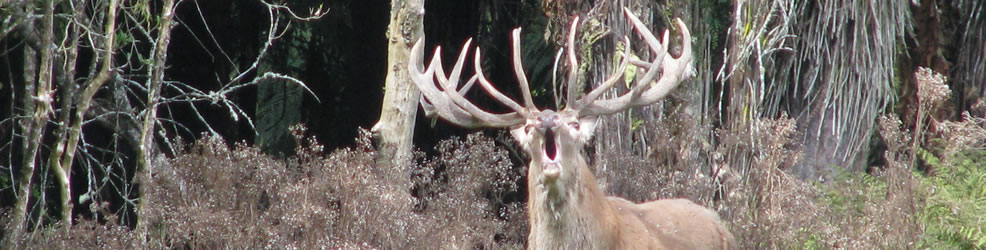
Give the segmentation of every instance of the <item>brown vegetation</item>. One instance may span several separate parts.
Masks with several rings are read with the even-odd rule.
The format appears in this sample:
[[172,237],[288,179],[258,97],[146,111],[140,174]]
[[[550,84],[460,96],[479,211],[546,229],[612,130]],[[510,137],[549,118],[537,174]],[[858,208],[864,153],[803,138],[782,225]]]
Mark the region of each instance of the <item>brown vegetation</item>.
[[516,191],[519,174],[512,169],[505,152],[496,148],[490,139],[477,135],[442,142],[438,156],[416,165],[413,178],[375,168],[368,132],[364,131],[356,146],[325,155],[314,140],[309,139],[294,157],[277,159],[264,155],[256,148],[240,144],[231,147],[214,137],[200,140],[154,173],[154,184],[148,191],[149,236],[146,242],[135,239],[133,232],[123,226],[86,221],[72,228],[68,235],[49,230],[38,231],[20,240],[20,245],[35,248],[94,248],[117,249],[140,248],[228,248],[281,247],[310,249],[321,247],[362,248],[419,248],[522,247],[524,234],[523,207],[517,202],[503,203],[504,194]]
[[[295,156],[279,159],[264,155],[257,148],[239,144],[230,147],[217,138],[202,139],[153,173],[155,183],[149,191],[149,240],[141,241],[126,226],[82,220],[66,234],[54,229],[38,230],[17,241],[28,248],[249,248],[253,247],[432,248],[524,248],[527,232],[524,201],[509,199],[520,191],[524,169],[512,163],[504,146],[481,134],[445,140],[436,147],[438,154],[431,158],[417,152],[414,167],[405,172],[377,169],[368,133],[364,130],[354,146],[326,154],[314,139],[297,137],[301,142]],[[800,151],[793,118],[766,119],[754,124],[760,134],[751,138],[720,132],[725,142],[708,153],[717,156],[713,166],[725,170],[718,176],[705,174],[702,167],[683,164],[664,164],[649,158],[611,151],[607,165],[624,164],[637,171],[601,170],[598,163],[595,167],[609,191],[637,201],[656,198],[683,197],[716,209],[744,248],[871,248],[918,247],[928,226],[915,219],[927,195],[908,165],[912,158],[910,133],[902,129],[900,120],[887,115],[879,120],[880,137],[887,146],[884,167],[876,169],[872,175],[845,173],[823,186],[795,178],[782,169],[792,165]],[[946,152],[959,152],[986,145],[983,119],[967,116],[962,122],[943,121],[942,137],[950,140]],[[729,166],[723,155],[752,154],[755,163],[749,166]],[[677,132],[659,133],[648,139],[655,141],[666,135],[690,138]],[[668,123],[647,123],[658,131],[669,128]],[[694,145],[694,141],[681,140],[679,144]],[[942,159],[953,159],[948,153]]]

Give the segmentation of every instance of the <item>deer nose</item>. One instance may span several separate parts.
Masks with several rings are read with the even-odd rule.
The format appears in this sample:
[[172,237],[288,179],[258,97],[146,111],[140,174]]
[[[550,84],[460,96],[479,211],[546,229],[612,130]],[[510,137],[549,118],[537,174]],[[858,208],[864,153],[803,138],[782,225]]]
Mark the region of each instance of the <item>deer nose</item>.
[[539,122],[539,128],[544,129],[552,129],[556,127],[558,122],[559,118],[557,114],[549,110],[546,112],[544,112],[537,118]]

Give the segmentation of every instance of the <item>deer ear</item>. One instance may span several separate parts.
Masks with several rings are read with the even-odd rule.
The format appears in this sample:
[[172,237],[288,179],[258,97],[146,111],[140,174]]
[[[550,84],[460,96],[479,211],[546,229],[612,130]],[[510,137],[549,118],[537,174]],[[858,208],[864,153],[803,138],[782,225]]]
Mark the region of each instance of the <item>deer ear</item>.
[[526,124],[521,124],[510,127],[510,133],[521,147],[525,150],[527,150],[528,145],[531,139],[531,136],[526,129]]
[[586,116],[578,118],[580,123],[579,136],[579,140],[584,143],[586,143],[591,140],[598,120],[598,116]]

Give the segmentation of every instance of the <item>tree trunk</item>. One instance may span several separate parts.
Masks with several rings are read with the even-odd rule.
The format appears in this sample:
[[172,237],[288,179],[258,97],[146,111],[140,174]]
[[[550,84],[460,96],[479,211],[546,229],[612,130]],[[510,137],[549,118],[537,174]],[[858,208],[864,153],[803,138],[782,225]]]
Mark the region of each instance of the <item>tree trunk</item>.
[[147,221],[144,213],[148,204],[147,191],[152,182],[151,173],[155,157],[154,150],[153,134],[154,128],[157,123],[157,107],[160,97],[160,91],[164,78],[164,73],[168,46],[171,39],[171,31],[174,26],[171,21],[174,16],[175,0],[165,0],[158,25],[158,35],[152,55],[153,62],[149,67],[150,74],[146,104],[146,111],[144,112],[140,143],[138,152],[136,180],[138,187],[138,194],[140,198],[136,208],[137,219],[136,232],[140,239],[144,239],[147,231]]
[[[60,197],[62,209],[60,218],[67,231],[72,224],[72,213],[73,207],[71,191],[71,169],[81,133],[81,126],[92,103],[92,99],[103,84],[108,81],[111,75],[112,61],[112,54],[114,50],[115,24],[118,1],[112,0],[107,5],[107,17],[104,30],[105,38],[100,56],[103,64],[95,78],[90,79],[83,84],[84,89],[80,97],[70,125],[66,126],[71,109],[66,105],[72,102],[71,98],[63,98],[63,108],[60,115],[65,116],[56,134],[56,141],[47,163],[49,167],[54,173],[60,187]],[[76,50],[77,46],[73,44],[72,48],[68,49],[65,58],[67,67],[74,67],[76,59]],[[73,95],[71,86],[72,82],[65,82],[62,90],[66,97]],[[69,79],[74,76],[75,68],[67,68],[65,71]],[[73,18],[82,19],[82,13],[79,9],[72,13]],[[78,25],[72,27],[78,30],[74,34],[73,43],[79,41]],[[81,22],[86,20],[76,20]]]
[[[29,46],[24,46],[25,51],[24,60],[24,82],[34,86],[33,91],[27,86],[24,97],[25,110],[30,120],[25,126],[24,132],[28,134],[27,138],[23,142],[23,154],[20,178],[17,185],[17,200],[15,204],[12,223],[7,234],[6,244],[5,248],[13,248],[13,242],[18,239],[24,229],[27,215],[27,209],[37,157],[44,133],[44,129],[49,119],[49,114],[53,111],[51,106],[54,98],[51,91],[52,59],[53,51],[44,47],[39,51],[35,51]],[[45,3],[41,31],[41,45],[51,45],[53,33],[54,11],[54,3],[50,1]],[[37,52],[40,52],[40,59],[34,59]],[[27,5],[25,10],[31,10],[33,6]],[[36,79],[35,83],[27,83],[32,79]],[[32,30],[29,25],[27,30]]]
[[[13,210],[12,220],[8,226],[6,236],[4,249],[12,249],[14,245],[12,245],[13,241],[18,238],[25,225],[27,213],[27,206],[30,196],[30,189],[32,185],[34,170],[34,154],[29,152],[35,152],[40,141],[32,138],[22,138],[21,167],[15,186],[16,186],[15,193],[16,201]],[[30,117],[36,105],[32,99],[35,93],[36,85],[31,82],[34,77],[37,70],[36,59],[37,52],[28,46],[25,46],[23,59],[24,73],[24,89],[21,99],[25,117]],[[34,120],[22,119],[18,122],[22,125],[21,133],[34,135],[35,125]]]
[[411,159],[414,124],[421,92],[411,82],[408,75],[407,63],[411,45],[423,34],[423,24],[424,0],[392,0],[391,18],[388,33],[388,72],[385,82],[385,91],[380,118],[371,130],[377,146],[377,166],[391,166],[403,169]]

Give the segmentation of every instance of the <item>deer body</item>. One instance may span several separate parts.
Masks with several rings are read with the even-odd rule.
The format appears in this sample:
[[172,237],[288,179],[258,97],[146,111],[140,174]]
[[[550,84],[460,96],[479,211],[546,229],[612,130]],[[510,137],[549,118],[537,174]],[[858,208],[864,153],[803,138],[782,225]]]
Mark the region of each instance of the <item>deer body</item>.
[[[581,151],[583,145],[591,135],[595,121],[567,119],[547,109],[527,124],[532,125],[514,129],[510,132],[532,159],[528,169],[528,184],[529,196],[528,209],[531,228],[528,243],[530,249],[728,249],[734,239],[714,212],[685,199],[668,199],[636,204],[618,197],[608,197],[602,192]],[[556,146],[551,150],[550,143]]]
[[[717,215],[711,211],[684,199],[674,199],[658,200],[640,204],[636,204],[618,197],[606,197],[601,192],[597,192],[590,197],[582,197],[579,204],[552,209],[539,202],[532,200],[528,205],[531,224],[531,233],[528,239],[529,249],[730,249],[733,240],[731,235],[722,225]],[[598,189],[589,185],[586,189]],[[607,202],[591,202],[596,199]]]
[[[474,63],[476,73],[460,88],[459,81],[461,69],[471,41],[467,41],[452,71],[447,75],[442,67],[439,47],[427,68],[423,68],[422,41],[418,41],[412,49],[409,65],[412,80],[422,92],[421,104],[427,116],[438,116],[450,122],[467,127],[509,127],[512,135],[531,159],[528,171],[528,213],[530,226],[529,249],[734,249],[734,238],[724,226],[715,212],[685,199],[668,199],[636,204],[621,198],[604,196],[581,151],[591,138],[599,115],[611,114],[635,107],[649,105],[662,99],[683,80],[690,76],[691,52],[689,31],[681,21],[677,20],[683,36],[682,54],[677,59],[667,56],[669,33],[665,31],[663,44],[627,9],[623,10],[641,36],[656,55],[648,62],[630,59],[630,37],[624,37],[625,49],[622,64],[614,71],[622,74],[629,62],[644,70],[642,76],[628,92],[612,99],[596,100],[621,77],[616,73],[583,97],[576,100],[577,65],[574,50],[575,30],[578,18],[573,23],[568,36],[568,90],[565,108],[557,112],[549,109],[541,110],[534,106],[527,81],[520,62],[519,29],[513,31],[513,51],[515,74],[523,92],[524,106],[520,105],[501,93],[486,79],[480,67],[480,53],[477,49]],[[515,111],[507,114],[495,114],[484,111],[462,97],[477,81],[494,98]]]

